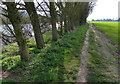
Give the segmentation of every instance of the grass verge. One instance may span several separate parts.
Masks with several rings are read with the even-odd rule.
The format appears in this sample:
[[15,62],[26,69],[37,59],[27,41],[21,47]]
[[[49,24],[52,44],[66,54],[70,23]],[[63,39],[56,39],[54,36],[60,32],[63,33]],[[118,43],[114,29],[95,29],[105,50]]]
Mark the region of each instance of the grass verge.
[[[28,63],[26,63],[18,62],[16,67],[13,68],[13,66],[11,69],[14,74],[21,74],[21,76],[17,78],[19,78],[18,80],[16,77],[16,81],[31,82],[67,82],[74,82],[76,81],[77,73],[79,69],[80,63],[80,53],[83,46],[83,45],[85,38],[86,35],[85,35],[88,28],[88,24],[84,25],[75,29],[75,31],[69,34],[61,36],[59,40],[55,42],[53,42],[49,39],[51,39],[51,32],[47,32],[44,34],[45,40],[45,48],[40,50],[35,47],[35,42],[32,37],[30,40],[29,38],[28,43],[29,49],[31,56],[31,61]],[[6,52],[5,50],[9,48],[7,48],[3,50],[3,56]],[[11,44],[12,46],[10,47],[14,48],[15,47]],[[8,49],[7,52],[11,53]],[[3,59],[5,59],[4,57]]]
[[89,43],[90,41],[89,45],[90,43],[89,48],[89,54],[88,58],[89,56],[88,69],[89,69],[88,76],[88,82],[103,82],[101,83],[108,82],[113,82],[113,84],[117,84],[114,82],[117,82],[117,78],[115,77],[114,76],[111,71],[112,71],[112,69],[108,69],[109,66],[115,66],[113,62],[110,60],[109,61],[110,56],[108,56],[101,51],[103,51],[102,48],[103,50],[102,46],[99,41],[95,40],[95,34],[91,29],[90,34],[90,36]]

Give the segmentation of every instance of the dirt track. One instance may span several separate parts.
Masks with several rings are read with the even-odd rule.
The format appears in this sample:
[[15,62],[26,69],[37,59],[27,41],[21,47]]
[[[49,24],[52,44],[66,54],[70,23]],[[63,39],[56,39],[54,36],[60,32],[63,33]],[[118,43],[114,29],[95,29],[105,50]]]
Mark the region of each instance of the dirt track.
[[[111,40],[110,40],[100,31],[96,28],[93,24],[89,23],[89,28],[86,34],[86,39],[85,39],[82,51],[80,57],[81,60],[80,67],[78,74],[77,83],[80,82],[90,82],[88,81],[87,81],[89,69],[88,68],[88,64],[89,60],[88,58],[89,44],[90,46],[89,41],[89,30],[92,30],[94,32],[95,38],[95,44],[99,44],[98,43],[102,46],[100,47],[98,47],[98,53],[100,53],[102,58],[104,58],[104,59],[100,61],[103,62],[104,66],[105,64],[106,66],[107,67],[102,69],[101,67],[100,71],[105,73],[107,78],[105,79],[111,82],[118,81],[118,60],[115,58],[119,55],[115,52],[114,53],[112,49],[115,49],[116,46],[112,44]],[[112,78],[108,78],[111,76],[113,76]]]
[[84,42],[84,43],[80,57],[81,56],[80,60],[81,59],[82,59],[80,65],[80,69],[78,73],[78,77],[77,82],[87,82],[86,78],[87,80],[87,75],[88,69],[87,68],[88,56],[87,58],[88,53],[88,49],[89,41],[88,43],[89,39],[89,28],[86,34],[86,38]]

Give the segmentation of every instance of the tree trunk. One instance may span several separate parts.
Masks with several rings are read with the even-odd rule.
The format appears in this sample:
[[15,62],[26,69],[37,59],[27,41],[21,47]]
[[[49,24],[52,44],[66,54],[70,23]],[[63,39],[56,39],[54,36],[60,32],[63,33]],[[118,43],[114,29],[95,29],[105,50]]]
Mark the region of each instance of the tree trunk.
[[58,34],[56,26],[56,13],[54,5],[54,2],[50,2],[50,12],[51,18],[52,30],[52,39],[53,41],[57,41],[58,39]]
[[64,32],[67,33],[68,33],[68,28],[67,21],[64,17]]
[[44,47],[44,43],[43,38],[40,27],[38,16],[33,2],[25,2],[25,6],[30,18],[32,26],[33,26],[34,33],[36,42],[37,48],[43,48]]
[[16,4],[13,2],[7,2],[6,4],[8,11],[8,16],[13,26],[15,34],[16,39],[19,47],[21,58],[22,61],[28,61],[29,59],[29,53],[27,47],[26,41],[24,36],[23,33],[21,26],[21,22],[22,22],[20,15],[17,10],[16,8]]
[[60,28],[60,34],[63,35],[63,24],[61,19],[60,23],[61,27]]

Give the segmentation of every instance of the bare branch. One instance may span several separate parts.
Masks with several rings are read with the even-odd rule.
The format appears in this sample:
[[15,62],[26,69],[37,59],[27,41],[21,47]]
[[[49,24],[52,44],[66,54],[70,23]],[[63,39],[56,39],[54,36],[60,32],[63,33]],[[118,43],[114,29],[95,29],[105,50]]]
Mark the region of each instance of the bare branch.
[[47,13],[46,12],[39,2],[37,1],[38,4],[42,9],[47,17],[48,17]]

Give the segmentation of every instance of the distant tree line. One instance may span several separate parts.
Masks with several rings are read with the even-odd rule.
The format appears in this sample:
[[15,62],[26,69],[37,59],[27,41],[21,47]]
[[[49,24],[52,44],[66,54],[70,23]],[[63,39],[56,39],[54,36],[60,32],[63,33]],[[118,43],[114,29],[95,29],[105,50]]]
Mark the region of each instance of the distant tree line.
[[110,19],[95,19],[97,20],[93,19],[91,20],[94,21],[120,21],[120,18],[116,19],[118,20]]
[[[60,35],[67,34],[73,32],[73,31],[76,27],[86,23],[86,20],[88,16],[92,10],[94,6],[95,2],[63,2],[65,1],[57,2],[50,2],[50,1],[38,2],[37,0],[36,5],[33,1],[31,2],[26,2],[23,0],[25,2],[21,2],[21,0],[17,2],[3,2],[1,6],[1,7],[3,11],[2,16],[1,18],[6,25],[5,29],[7,29],[11,35],[15,38],[18,45],[22,61],[29,61],[29,52],[25,35],[24,30],[25,30],[23,24],[25,22],[23,18],[24,18],[22,14],[19,12],[20,10],[27,11],[31,25],[32,25],[37,48],[40,49],[44,48],[45,46],[44,39],[41,30],[44,25],[48,23],[52,26],[52,40],[53,42],[58,40]],[[13,28],[9,27],[9,26],[4,20],[2,17],[8,18],[11,24],[12,24]],[[57,28],[56,24],[59,24],[60,26],[61,27]],[[38,15],[38,10],[41,14]],[[6,34],[2,32],[2,34],[6,35],[8,34]],[[42,26],[39,24],[43,23],[42,25]],[[42,17],[39,17],[40,16]],[[43,19],[43,22],[42,21]]]

